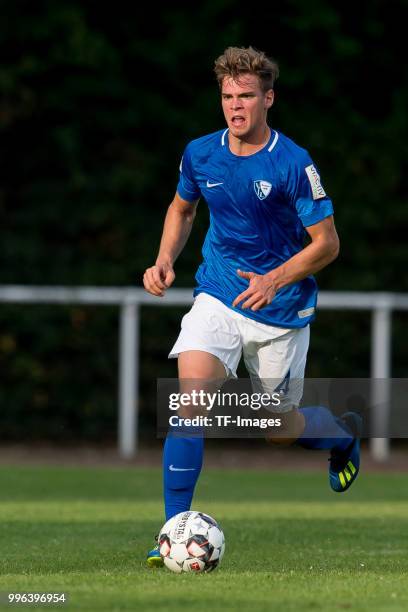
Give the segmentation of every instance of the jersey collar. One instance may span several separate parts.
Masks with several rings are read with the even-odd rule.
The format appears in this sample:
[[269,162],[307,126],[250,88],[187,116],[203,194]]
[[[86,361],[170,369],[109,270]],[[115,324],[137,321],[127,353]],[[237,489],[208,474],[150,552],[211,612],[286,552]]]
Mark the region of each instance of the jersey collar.
[[235,154],[231,152],[229,145],[228,138],[227,133],[228,135],[229,127],[223,131],[221,138],[221,145],[224,149],[227,154],[232,157],[238,159],[245,159],[254,157],[258,155],[266,152],[271,153],[275,147],[278,141],[279,133],[271,128],[271,132],[270,137],[268,141],[264,147],[255,153],[248,155],[240,156]]

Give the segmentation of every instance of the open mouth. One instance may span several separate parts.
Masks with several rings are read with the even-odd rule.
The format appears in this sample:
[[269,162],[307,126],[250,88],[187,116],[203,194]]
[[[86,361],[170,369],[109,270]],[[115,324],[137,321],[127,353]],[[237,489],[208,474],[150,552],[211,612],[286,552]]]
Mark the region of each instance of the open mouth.
[[245,119],[244,117],[239,115],[236,115],[232,117],[231,122],[235,127],[239,127],[243,125],[245,123]]

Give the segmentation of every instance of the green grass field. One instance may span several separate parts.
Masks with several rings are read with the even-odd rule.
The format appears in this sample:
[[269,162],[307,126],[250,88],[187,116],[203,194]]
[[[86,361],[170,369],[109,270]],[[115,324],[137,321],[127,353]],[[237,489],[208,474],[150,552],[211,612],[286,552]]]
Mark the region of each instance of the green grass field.
[[348,493],[341,495],[330,492],[325,473],[292,473],[208,470],[203,473],[193,507],[213,515],[220,523],[226,535],[226,553],[220,568],[208,575],[175,575],[166,570],[148,570],[144,564],[145,554],[162,522],[160,471],[151,469],[53,468],[0,467],[0,592],[36,592],[66,591],[70,600],[65,609],[126,610],[258,611],[327,610],[383,611],[408,610],[408,480],[406,475],[363,474]]

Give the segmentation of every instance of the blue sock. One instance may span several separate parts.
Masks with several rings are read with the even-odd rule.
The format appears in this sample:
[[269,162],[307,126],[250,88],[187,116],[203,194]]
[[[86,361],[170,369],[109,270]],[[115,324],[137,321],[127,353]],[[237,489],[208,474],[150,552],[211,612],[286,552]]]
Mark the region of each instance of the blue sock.
[[299,409],[305,419],[305,428],[302,434],[297,440],[297,444],[306,448],[318,450],[321,449],[327,449],[341,451],[347,449],[354,439],[352,432],[342,420],[332,414],[330,410],[321,406],[309,407]]
[[203,438],[200,434],[196,437],[179,437],[170,434],[166,438],[163,455],[163,468],[164,496],[166,520],[179,513],[190,509],[195,486],[199,476],[202,466],[204,442]]

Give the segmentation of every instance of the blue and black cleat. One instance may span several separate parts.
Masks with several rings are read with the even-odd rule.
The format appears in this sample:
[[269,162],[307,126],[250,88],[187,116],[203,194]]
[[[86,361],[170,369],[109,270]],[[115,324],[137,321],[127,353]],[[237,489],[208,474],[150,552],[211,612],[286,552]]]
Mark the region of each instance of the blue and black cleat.
[[[164,564],[163,560],[160,554],[159,546],[157,543],[148,553],[146,562],[149,568],[155,568],[162,567]],[[156,536],[156,540],[157,542],[157,538]]]
[[362,431],[362,418],[358,413],[352,412],[347,412],[340,417],[354,436],[354,440],[346,450],[341,451],[331,450],[329,473],[329,480],[331,488],[336,492],[343,492],[348,489],[358,476],[360,465],[360,439]]

